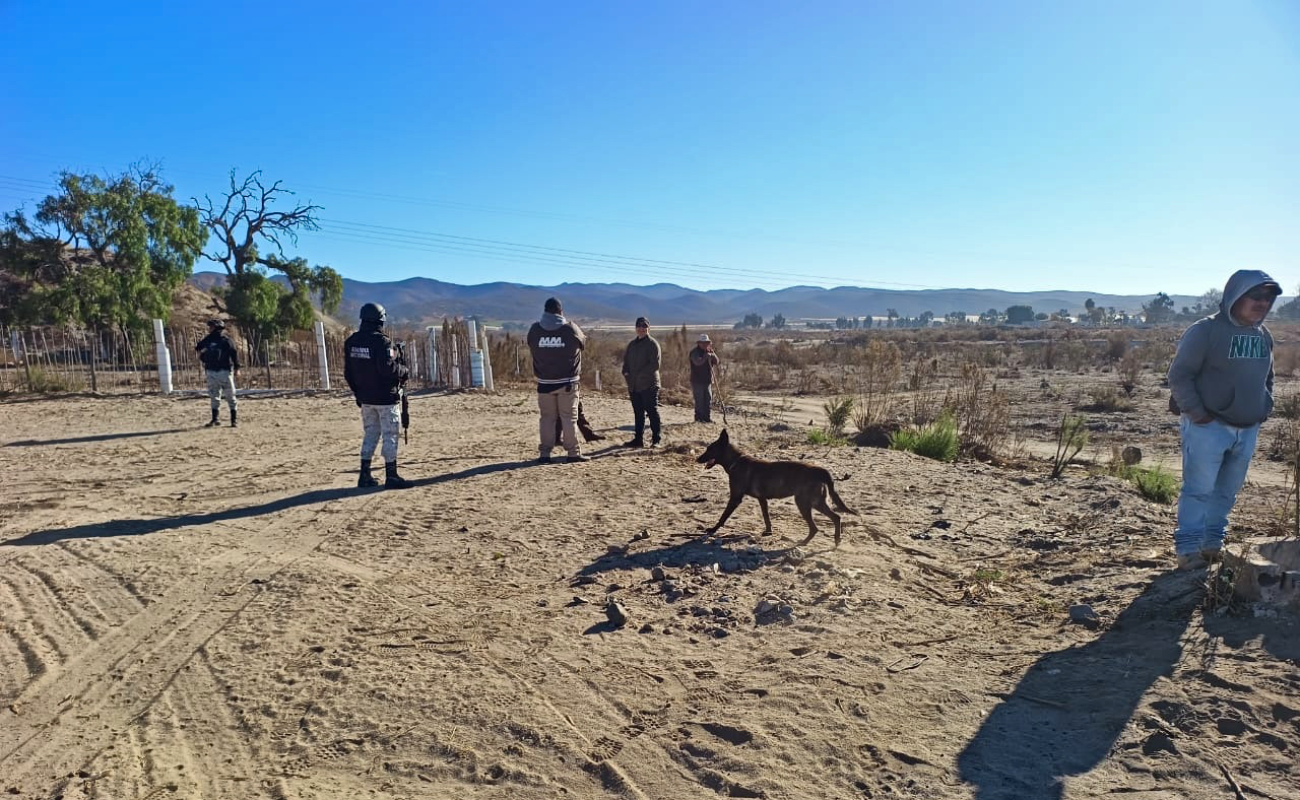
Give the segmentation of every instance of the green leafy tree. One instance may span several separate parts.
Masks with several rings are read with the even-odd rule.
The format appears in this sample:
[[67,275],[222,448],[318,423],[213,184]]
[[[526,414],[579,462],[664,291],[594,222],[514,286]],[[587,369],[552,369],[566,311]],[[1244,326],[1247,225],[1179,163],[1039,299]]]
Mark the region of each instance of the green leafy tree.
[[768,327],[779,330],[785,328],[787,323],[786,319],[782,314],[778,313],[768,322]]
[[745,315],[743,319],[734,325],[734,329],[742,329],[751,328],[755,329],[763,327],[763,319],[761,315],[757,313],[750,313]]
[[134,166],[118,176],[61,173],[56,192],[40,202],[30,221],[21,211],[6,215],[0,233],[0,284],[6,294],[0,306],[12,322],[75,322],[94,327],[114,327],[138,332],[148,328],[150,318],[169,318],[174,292],[191,273],[206,236],[196,209],[178,204],[155,167]]
[[[316,214],[322,207],[309,203],[280,211],[275,205],[293,194],[278,181],[266,186],[257,170],[240,181],[232,169],[229,189],[218,204],[205,194],[203,202],[195,201],[203,223],[210,231],[213,245],[204,257],[225,267],[228,282],[220,293],[228,311],[244,327],[270,337],[282,336],[287,330],[309,328],[313,319],[312,301],[315,297],[323,311],[331,313],[337,309],[342,297],[342,277],[329,266],[312,267],[302,258],[288,259],[284,254],[284,239],[296,245],[299,232],[319,230]],[[271,279],[270,273],[282,274],[288,288]],[[262,246],[275,252],[262,253]]]
[[1165,292],[1160,292],[1148,303],[1142,305],[1146,323],[1155,324],[1168,321],[1174,317],[1175,305],[1172,299]]
[[1035,314],[1031,306],[1027,305],[1014,305],[1007,308],[1005,312],[1005,319],[1008,324],[1017,324],[1035,319]]

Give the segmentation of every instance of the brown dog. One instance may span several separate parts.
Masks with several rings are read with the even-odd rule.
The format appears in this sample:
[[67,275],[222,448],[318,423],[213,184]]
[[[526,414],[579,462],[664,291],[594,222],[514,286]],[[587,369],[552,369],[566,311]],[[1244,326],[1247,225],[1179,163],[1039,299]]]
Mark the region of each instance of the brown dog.
[[[811,516],[814,508],[833,520],[835,548],[839,546],[841,535],[841,517],[835,511],[856,515],[836,494],[831,474],[823,468],[797,461],[767,461],[747,456],[730,443],[725,429],[697,460],[708,468],[718,463],[729,475],[730,499],[717,524],[705,532],[711,534],[719,530],[746,495],[756,498],[760,506],[765,524],[765,535],[773,532],[766,500],[793,496],[800,512],[809,526],[809,535],[799,544],[806,545],[819,532]],[[827,503],[828,495],[836,510]]]

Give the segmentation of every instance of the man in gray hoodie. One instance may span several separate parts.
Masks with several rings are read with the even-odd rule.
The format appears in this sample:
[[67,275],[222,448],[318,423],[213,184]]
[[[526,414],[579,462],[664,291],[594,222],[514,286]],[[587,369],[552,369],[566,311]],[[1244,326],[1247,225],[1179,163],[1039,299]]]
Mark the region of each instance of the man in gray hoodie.
[[1219,558],[1229,517],[1255,449],[1260,424],[1270,415],[1273,405],[1273,338],[1263,323],[1282,287],[1262,270],[1239,270],[1228,279],[1218,313],[1192,324],[1180,339],[1168,376],[1173,402],[1180,414],[1182,445],[1183,483],[1178,504],[1175,546],[1179,569],[1197,569]]
[[540,444],[538,462],[550,464],[552,452],[556,444],[556,422],[560,423],[562,443],[568,454],[567,462],[581,462],[590,460],[581,454],[575,430],[579,397],[579,382],[582,358],[586,337],[579,327],[565,318],[560,301],[553,297],[545,301],[543,313],[539,321],[531,326],[527,338],[538,386]]

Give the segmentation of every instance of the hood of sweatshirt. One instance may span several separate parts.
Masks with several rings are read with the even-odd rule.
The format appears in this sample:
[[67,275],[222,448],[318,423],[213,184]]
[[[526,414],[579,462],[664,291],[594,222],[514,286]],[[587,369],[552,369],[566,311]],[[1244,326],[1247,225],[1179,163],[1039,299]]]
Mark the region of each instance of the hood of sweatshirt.
[[1239,270],[1230,276],[1225,286],[1220,304],[1220,310],[1229,321],[1236,325],[1242,324],[1231,316],[1231,308],[1240,298],[1252,289],[1261,285],[1269,285],[1277,288],[1280,294],[1281,286],[1265,272],[1261,270]]
[[557,330],[567,324],[567,320],[563,314],[556,314],[548,312],[544,312],[539,321],[540,326],[545,330],[552,331]]

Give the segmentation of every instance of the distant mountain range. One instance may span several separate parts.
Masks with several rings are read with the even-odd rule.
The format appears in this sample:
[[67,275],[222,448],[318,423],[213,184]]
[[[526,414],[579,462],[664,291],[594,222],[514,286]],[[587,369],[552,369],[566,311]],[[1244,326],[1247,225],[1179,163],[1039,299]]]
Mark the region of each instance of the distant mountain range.
[[[343,301],[335,316],[347,323],[356,319],[360,306],[367,302],[381,303],[395,323],[416,325],[440,322],[444,317],[473,316],[491,322],[525,322],[537,319],[547,298],[554,296],[562,301],[566,315],[581,321],[628,325],[638,316],[646,316],[654,324],[729,324],[755,312],[767,319],[779,313],[791,321],[845,317],[885,316],[890,308],[905,317],[917,317],[928,310],[938,317],[957,310],[975,315],[992,308],[1002,311],[1013,305],[1029,305],[1037,312],[1054,312],[1065,309],[1077,315],[1090,298],[1097,305],[1135,313],[1153,297],[1066,291],[1015,292],[987,289],[890,290],[844,286],[828,289],[801,285],[773,291],[759,289],[698,291],[667,283],[639,286],[621,283],[565,283],[555,286],[535,286],[504,282],[462,285],[423,277],[391,282],[368,282],[344,279]],[[225,282],[224,273],[198,272],[189,281],[205,291]],[[1195,305],[1199,297],[1171,294],[1176,309]]]

